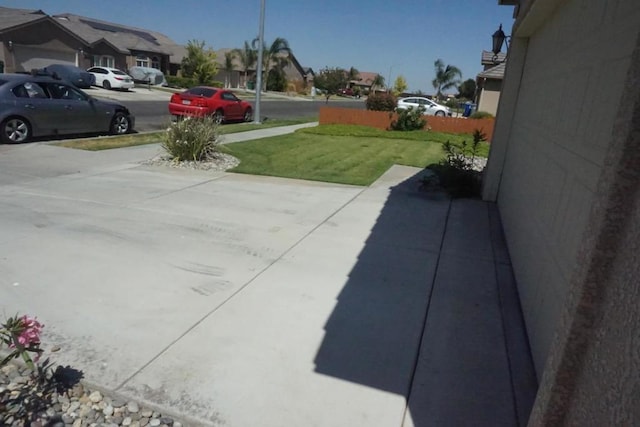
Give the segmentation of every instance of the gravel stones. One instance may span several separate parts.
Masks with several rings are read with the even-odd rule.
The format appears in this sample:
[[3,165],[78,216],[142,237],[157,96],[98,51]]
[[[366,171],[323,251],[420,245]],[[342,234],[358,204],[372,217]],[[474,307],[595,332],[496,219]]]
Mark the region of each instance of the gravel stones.
[[141,163],[145,165],[162,166],[174,168],[211,171],[224,171],[236,167],[240,162],[236,157],[223,153],[217,153],[213,159],[205,161],[176,161],[168,156],[164,155],[159,156]]
[[[102,392],[89,389],[79,382],[68,390],[62,393],[53,392],[46,406],[36,413],[29,413],[33,421],[26,424],[15,416],[15,412],[0,410],[0,426],[15,427],[26,425],[36,427],[135,427],[182,427],[183,424],[158,412],[141,406],[136,401],[125,401],[107,396]],[[15,398],[20,388],[25,385],[31,386],[33,382],[30,376],[31,372],[28,368],[10,364],[0,368],[0,408],[4,408],[9,398]]]

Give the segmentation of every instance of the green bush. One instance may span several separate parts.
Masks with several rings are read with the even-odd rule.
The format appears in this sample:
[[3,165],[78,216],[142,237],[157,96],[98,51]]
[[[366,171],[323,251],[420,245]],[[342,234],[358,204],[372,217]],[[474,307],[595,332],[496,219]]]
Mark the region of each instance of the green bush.
[[171,156],[175,161],[205,161],[213,158],[218,150],[219,138],[218,125],[212,117],[194,118],[187,117],[171,124],[163,136],[162,146]]
[[393,94],[385,92],[381,92],[372,94],[368,97],[365,104],[368,110],[379,111],[394,111],[396,107],[397,100]]
[[189,88],[195,86],[196,84],[194,79],[190,78],[175,76],[165,76],[168,84],[170,87],[179,88]]
[[[427,168],[435,172],[438,178],[439,184],[453,197],[469,197],[473,198],[480,197],[481,191],[481,179],[482,173],[473,169],[473,163],[478,154],[479,147],[481,142],[486,140],[486,136],[481,130],[476,129],[473,134],[473,144],[467,144],[466,140],[459,144],[452,144],[449,140],[442,144],[446,155],[446,158],[438,164],[431,165]],[[423,184],[430,184],[426,182]]]
[[495,117],[490,113],[485,111],[476,111],[469,116],[470,119],[476,119],[491,118]]
[[405,109],[398,109],[397,113],[399,118],[391,123],[391,130],[402,131],[407,131],[420,130],[424,128],[427,122],[424,116],[425,108],[421,106],[416,109],[412,107]]
[[[183,77],[175,76],[165,76],[169,86],[175,88],[183,88],[187,89],[198,85],[196,79],[192,78]],[[225,85],[223,82],[213,80],[204,85],[221,88]]]

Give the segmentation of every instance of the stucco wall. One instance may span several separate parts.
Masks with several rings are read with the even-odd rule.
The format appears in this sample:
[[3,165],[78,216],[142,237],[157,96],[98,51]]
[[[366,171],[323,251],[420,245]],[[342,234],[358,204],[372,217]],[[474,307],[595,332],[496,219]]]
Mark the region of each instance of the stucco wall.
[[501,91],[502,84],[502,80],[486,80],[481,91],[480,97],[477,109],[479,111],[483,111],[496,115]]
[[513,119],[508,123],[497,123],[508,130],[495,129],[503,138],[494,138],[494,145],[506,145],[504,164],[490,161],[488,179],[498,182],[497,197],[520,294],[534,359],[539,376],[543,370],[572,274],[576,266],[577,253],[585,228],[623,91],[630,60],[640,29],[640,10],[636,0],[622,0],[605,2],[586,0],[569,0],[562,2],[538,1],[533,3],[529,19],[516,26],[516,37],[528,39],[528,43],[513,43],[512,48],[525,50],[509,53],[525,58],[522,74],[510,72],[511,60],[507,66],[506,79],[520,79],[518,96],[508,96],[513,105],[500,105],[498,115],[503,108],[513,109]]

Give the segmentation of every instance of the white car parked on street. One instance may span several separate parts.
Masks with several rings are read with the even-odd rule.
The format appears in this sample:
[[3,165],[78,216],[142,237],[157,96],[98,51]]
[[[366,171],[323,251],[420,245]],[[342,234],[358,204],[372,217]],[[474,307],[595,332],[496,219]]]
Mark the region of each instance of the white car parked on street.
[[92,67],[86,70],[95,76],[95,85],[107,89],[125,89],[127,90],[134,87],[134,82],[131,76],[130,76],[124,72],[114,68],[95,66],[97,67]]
[[439,104],[435,102],[430,99],[423,97],[408,97],[406,98],[402,98],[397,101],[397,109],[408,109],[410,106],[416,109],[421,106],[425,109],[424,115],[447,116],[451,116],[452,114],[450,110],[445,106]]

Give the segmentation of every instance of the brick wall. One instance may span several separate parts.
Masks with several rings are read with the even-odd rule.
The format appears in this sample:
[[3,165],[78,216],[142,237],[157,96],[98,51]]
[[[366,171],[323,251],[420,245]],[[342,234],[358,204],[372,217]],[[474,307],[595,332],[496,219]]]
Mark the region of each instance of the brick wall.
[[[385,130],[389,128],[392,121],[396,119],[397,115],[395,113],[344,108],[328,107],[320,107],[319,124],[348,124],[369,126]],[[495,120],[493,118],[475,119],[444,117],[427,116],[427,125],[434,131],[452,133],[472,133],[476,129],[481,129],[487,136],[488,142],[492,139]]]

